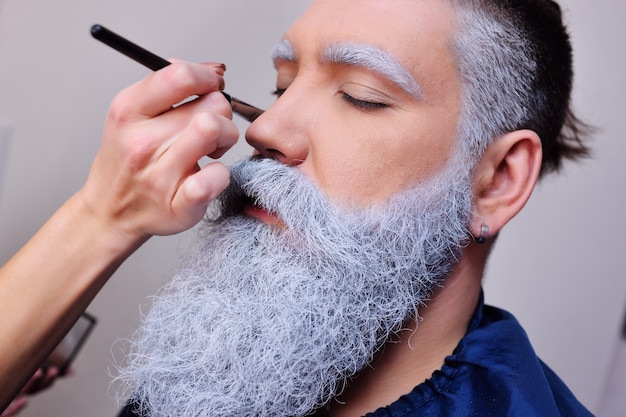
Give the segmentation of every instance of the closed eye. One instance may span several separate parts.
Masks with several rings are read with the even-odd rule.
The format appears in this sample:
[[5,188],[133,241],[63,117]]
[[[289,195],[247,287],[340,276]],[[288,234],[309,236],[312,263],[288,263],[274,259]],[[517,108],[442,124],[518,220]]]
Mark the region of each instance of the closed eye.
[[[358,99],[344,92],[342,94],[343,99],[351,105],[359,109],[368,110],[376,110],[386,108],[390,106],[385,103]],[[285,92],[287,88],[277,88],[271,93],[278,98],[282,96]]]
[[344,100],[354,107],[365,110],[377,110],[387,108],[390,106],[386,103],[363,100],[355,98],[344,92],[343,91],[342,96]]
[[276,88],[272,93],[272,95],[276,96],[277,98],[283,95],[286,90],[286,88]]

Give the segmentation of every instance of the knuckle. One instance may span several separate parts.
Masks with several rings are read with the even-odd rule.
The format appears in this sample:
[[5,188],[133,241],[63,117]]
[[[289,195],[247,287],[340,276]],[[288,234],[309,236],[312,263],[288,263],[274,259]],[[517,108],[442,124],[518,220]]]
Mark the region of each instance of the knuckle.
[[202,99],[198,104],[199,105],[198,110],[204,112],[210,112],[221,116],[230,119],[232,118],[232,108],[229,102],[221,92],[214,91],[206,95]]
[[193,128],[197,134],[203,137],[213,137],[218,136],[221,130],[220,124],[215,115],[209,112],[202,112],[195,115],[193,119]]
[[137,135],[129,140],[125,141],[123,147],[124,147],[123,152],[128,165],[133,170],[137,170],[145,167],[151,161],[155,151],[155,139],[148,135]]
[[126,98],[124,94],[120,93],[113,99],[109,108],[108,116],[107,116],[110,121],[118,125],[124,125],[133,119],[133,116],[136,112],[133,105]]
[[189,65],[184,63],[175,63],[169,66],[172,68],[165,72],[166,82],[171,85],[181,89],[186,90],[194,91],[197,87],[198,83],[194,73]]
[[224,116],[230,118],[232,118],[232,109],[231,105],[226,98],[222,96],[218,101],[217,107],[217,111]]

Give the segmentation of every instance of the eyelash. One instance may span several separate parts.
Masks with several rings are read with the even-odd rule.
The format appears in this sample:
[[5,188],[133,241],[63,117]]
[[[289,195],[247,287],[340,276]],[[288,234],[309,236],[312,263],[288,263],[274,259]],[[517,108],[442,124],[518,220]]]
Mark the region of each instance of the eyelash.
[[[387,104],[378,102],[373,102],[357,99],[344,92],[342,94],[342,98],[351,105],[359,109],[368,110],[376,110],[383,109],[389,107]],[[286,88],[278,88],[271,93],[278,98],[286,91]]]
[[286,90],[286,88],[276,88],[272,93],[272,95],[276,96],[277,98],[281,96]]
[[383,109],[389,107],[386,103],[374,102],[357,99],[344,92],[342,94],[343,99],[351,105],[359,109],[368,110],[378,110]]

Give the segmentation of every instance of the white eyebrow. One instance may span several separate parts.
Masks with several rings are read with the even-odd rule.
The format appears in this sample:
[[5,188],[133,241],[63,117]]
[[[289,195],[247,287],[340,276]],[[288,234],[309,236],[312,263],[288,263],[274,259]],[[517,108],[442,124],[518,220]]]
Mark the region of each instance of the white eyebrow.
[[286,61],[295,62],[296,61],[296,57],[294,49],[289,41],[285,39],[283,39],[276,44],[273,48],[272,53],[272,61],[275,62],[278,60],[282,60]]
[[[375,72],[381,75],[397,85],[410,95],[416,98],[422,98],[422,93],[421,88],[407,69],[396,59],[388,53],[380,48],[365,44],[347,43],[336,43],[328,46],[323,50],[322,57],[322,62],[362,67]],[[288,40],[284,39],[276,44],[272,51],[272,58],[273,62],[280,60],[294,62],[297,60],[294,48]]]
[[322,54],[322,58],[323,62],[362,67],[375,72],[381,75],[397,85],[410,95],[416,98],[422,97],[422,91],[418,84],[409,71],[395,58],[385,51],[372,45],[351,43],[337,43],[329,45],[325,48]]

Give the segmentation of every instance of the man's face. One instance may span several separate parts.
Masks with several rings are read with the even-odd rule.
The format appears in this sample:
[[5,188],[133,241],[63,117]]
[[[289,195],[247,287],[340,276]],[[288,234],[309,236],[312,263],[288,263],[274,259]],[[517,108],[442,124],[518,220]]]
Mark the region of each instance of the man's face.
[[[469,169],[454,148],[458,115],[458,86],[447,48],[450,26],[449,11],[435,0],[377,2],[373,0],[318,0],[290,31],[275,52],[279,89],[289,88],[275,104],[249,128],[248,139],[264,157],[241,162],[231,169],[231,185],[215,202],[222,216],[200,227],[200,240],[172,281],[162,291],[133,341],[128,365],[120,374],[139,403],[154,416],[195,415],[228,416],[302,416],[330,400],[357,374],[420,307],[454,267],[467,240],[467,226],[471,208]],[[272,219],[280,221],[284,228],[274,228]]]
[[460,82],[450,45],[450,40],[454,25],[454,12],[446,3],[439,0],[401,0],[391,1],[369,0],[315,0],[302,17],[291,27],[275,50],[274,59],[277,72],[277,92],[284,92],[274,105],[248,129],[246,138],[262,155],[274,157],[287,164],[295,165],[314,181],[325,195],[342,205],[359,207],[385,201],[392,195],[428,178],[449,159],[456,141],[460,107]]

